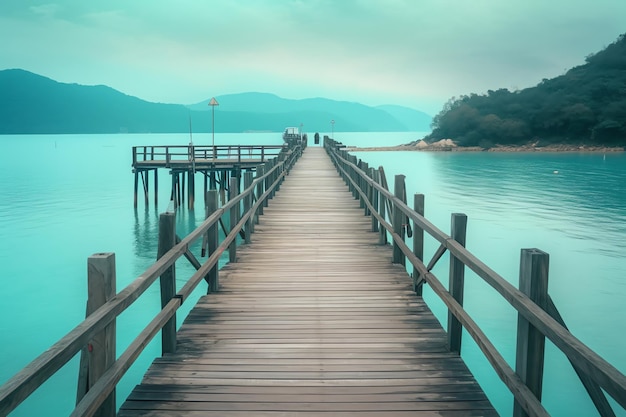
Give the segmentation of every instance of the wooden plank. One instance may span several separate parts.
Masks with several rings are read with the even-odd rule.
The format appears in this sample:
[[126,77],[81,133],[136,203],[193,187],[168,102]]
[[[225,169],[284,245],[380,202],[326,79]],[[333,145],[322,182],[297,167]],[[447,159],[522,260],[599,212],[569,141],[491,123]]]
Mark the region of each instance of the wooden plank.
[[391,264],[391,248],[378,245],[378,233],[372,232],[371,222],[336,173],[322,149],[309,148],[261,215],[249,243],[237,249],[237,263],[228,264],[220,270],[221,292],[200,297],[178,333],[178,351],[156,360],[120,410],[119,416],[250,416],[439,416],[491,416],[497,414],[462,360],[448,351],[446,334],[421,298],[414,295],[412,281],[402,266]]
[[[118,413],[118,417],[136,417],[140,416],[159,417],[176,417],[180,416],[191,417],[250,417],[250,411],[194,411],[172,410],[123,410]],[[424,410],[426,411],[397,411],[392,414],[396,417],[495,417],[499,415],[493,410],[447,410],[444,415],[439,411]],[[320,412],[314,411],[280,412],[282,411],[258,411],[254,413],[254,417],[315,417],[326,416],[329,414],[320,414]],[[386,411],[382,412],[378,411],[352,411],[342,412],[336,411],[332,413],[332,417],[385,417],[391,415]]]

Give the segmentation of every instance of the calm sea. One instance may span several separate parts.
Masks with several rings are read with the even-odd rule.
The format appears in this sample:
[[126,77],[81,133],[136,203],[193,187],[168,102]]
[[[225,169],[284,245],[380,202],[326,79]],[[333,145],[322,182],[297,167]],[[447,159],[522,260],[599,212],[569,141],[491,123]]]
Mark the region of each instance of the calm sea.
[[[406,174],[408,195],[418,192],[426,195],[426,216],[442,230],[449,231],[450,213],[463,212],[469,216],[467,248],[517,286],[520,249],[535,247],[550,253],[550,294],[573,333],[621,371],[626,373],[626,279],[626,154],[528,154],[381,152],[362,152],[357,155],[372,166],[384,165],[390,184],[395,174]],[[133,209],[133,177],[131,171],[131,145],[174,144],[187,145],[188,135],[98,135],[0,136],[0,264],[3,268],[0,311],[0,383],[5,381],[84,319],[86,296],[86,259],[95,252],[116,252],[118,291],[129,283],[155,260],[158,214],[167,208],[170,184],[164,171],[160,179],[160,205],[145,207],[141,198],[138,210]],[[476,276],[467,273],[465,305],[511,365],[514,361],[516,313]],[[553,416],[584,416],[596,414],[564,356],[548,343],[544,387],[544,404]],[[67,416],[73,407],[76,387],[77,360],[72,361],[12,414],[18,416],[46,415]],[[501,415],[511,415],[511,397],[466,333],[463,346],[463,356]],[[160,307],[158,284],[118,319],[118,353],[122,352]],[[348,145],[367,146],[404,143],[423,137],[421,133],[336,133],[335,138]],[[159,341],[152,343],[118,387],[118,398],[121,402],[139,380],[152,359],[160,353]],[[281,144],[280,134],[216,134],[216,144]],[[203,209],[178,211],[178,235],[184,235],[202,221]],[[443,305],[426,288],[425,297],[441,321],[446,319]],[[447,259],[441,259],[434,271],[445,283]],[[176,276],[182,280],[193,269],[181,262]],[[194,135],[195,144],[209,144],[212,138],[206,135]],[[426,247],[426,257],[433,254],[437,245],[429,240]],[[206,291],[205,287],[196,290],[196,298]],[[619,416],[626,416],[617,406]]]

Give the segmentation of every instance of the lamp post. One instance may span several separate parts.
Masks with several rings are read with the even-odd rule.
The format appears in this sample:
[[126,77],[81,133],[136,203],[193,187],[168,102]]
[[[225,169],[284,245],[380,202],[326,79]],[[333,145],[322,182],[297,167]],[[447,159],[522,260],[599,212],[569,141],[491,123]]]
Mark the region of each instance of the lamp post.
[[330,123],[331,123],[331,137],[334,141],[334,126],[335,122],[333,118]]
[[215,158],[215,154],[216,154],[215,150],[214,135],[214,125],[215,127],[214,120],[214,112],[215,106],[216,106],[220,105],[214,97],[209,101],[208,105],[211,107],[212,111],[212,138],[213,156],[214,160]]
[[300,123],[300,141],[302,141],[303,137],[303,123]]

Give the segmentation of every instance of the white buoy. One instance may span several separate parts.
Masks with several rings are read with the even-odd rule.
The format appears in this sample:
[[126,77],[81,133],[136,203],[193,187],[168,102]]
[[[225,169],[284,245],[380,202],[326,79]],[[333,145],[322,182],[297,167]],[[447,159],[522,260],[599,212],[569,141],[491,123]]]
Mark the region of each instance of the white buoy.
[[558,170],[554,170],[553,173],[554,174],[559,174],[559,171]]

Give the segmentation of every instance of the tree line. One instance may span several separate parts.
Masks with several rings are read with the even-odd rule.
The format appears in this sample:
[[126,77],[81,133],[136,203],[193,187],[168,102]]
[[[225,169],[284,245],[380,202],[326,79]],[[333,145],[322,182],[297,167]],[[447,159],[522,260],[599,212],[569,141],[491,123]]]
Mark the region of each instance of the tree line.
[[545,79],[536,86],[513,92],[507,89],[489,90],[487,94],[472,94],[450,99],[439,114],[433,118],[431,134],[424,139],[429,142],[450,138],[462,146],[477,146],[489,148],[497,144],[512,145],[534,144],[541,146],[552,144],[568,144],[620,146],[626,145],[626,34],[622,34],[616,41],[600,52],[586,57],[585,64],[571,69],[564,74],[552,79]]

